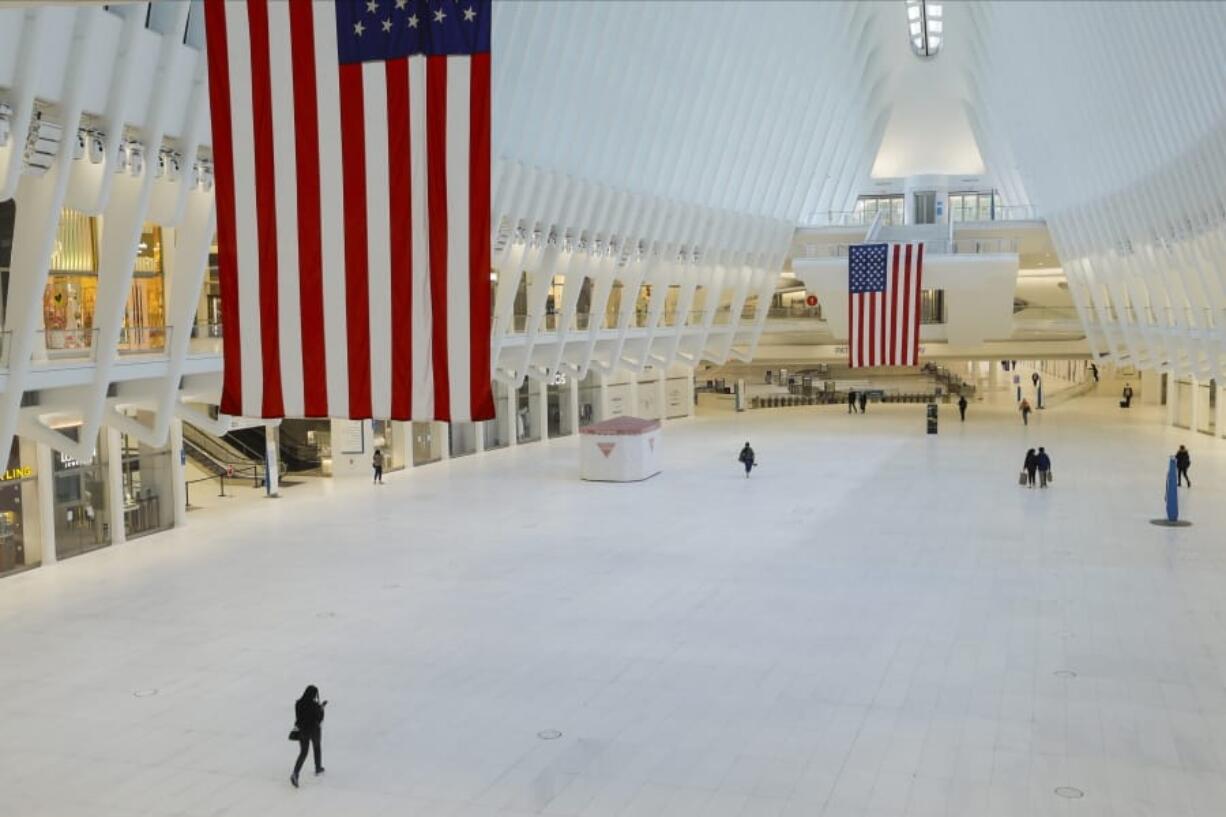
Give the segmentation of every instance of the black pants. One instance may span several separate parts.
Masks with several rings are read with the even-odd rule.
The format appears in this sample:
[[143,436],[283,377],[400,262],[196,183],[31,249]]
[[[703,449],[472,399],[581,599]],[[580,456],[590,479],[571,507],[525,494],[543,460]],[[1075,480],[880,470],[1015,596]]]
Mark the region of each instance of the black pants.
[[1027,473],[1028,483],[1028,487],[1034,487],[1035,484],[1037,468],[1026,468]]
[[963,422],[965,419],[966,412],[966,408],[964,407],[959,407],[960,417]]
[[374,482],[381,483],[383,470],[382,466],[374,466]]
[[1188,466],[1177,467],[1178,473],[1178,484],[1181,486],[1186,479],[1188,487],[1192,486],[1188,474]]
[[307,756],[309,746],[313,749],[314,760],[316,773],[322,769],[320,740],[321,742],[321,736],[319,732],[313,735],[307,736],[305,735],[299,739],[300,751],[293,769],[293,776],[297,777]]
[[746,477],[748,477],[752,468],[755,463],[751,460],[747,460],[743,462],[745,470]]

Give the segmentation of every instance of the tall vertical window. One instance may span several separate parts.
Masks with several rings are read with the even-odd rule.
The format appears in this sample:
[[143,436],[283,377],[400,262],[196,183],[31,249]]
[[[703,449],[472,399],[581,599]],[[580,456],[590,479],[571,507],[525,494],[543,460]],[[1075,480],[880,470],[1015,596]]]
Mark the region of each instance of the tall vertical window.
[[909,34],[911,45],[915,54],[922,58],[933,58],[940,50],[943,39],[943,3],[930,0],[905,0]]

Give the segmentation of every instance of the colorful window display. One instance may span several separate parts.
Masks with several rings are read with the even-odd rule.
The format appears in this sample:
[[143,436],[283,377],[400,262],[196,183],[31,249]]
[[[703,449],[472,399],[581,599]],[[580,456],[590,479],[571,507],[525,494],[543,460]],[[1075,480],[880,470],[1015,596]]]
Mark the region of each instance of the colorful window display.
[[[39,562],[37,548],[27,553],[25,537],[25,505],[35,499],[36,493],[35,476],[32,466],[22,463],[19,441],[14,440],[6,468],[0,478],[0,575],[36,566]],[[31,504],[31,514],[35,510]]]
[[[88,352],[96,341],[95,313],[98,285],[98,220],[73,210],[64,209],[61,214],[44,297],[45,348],[52,357],[73,356]],[[141,352],[158,351],[165,348],[165,297],[162,231],[155,225],[145,224],[139,243],[119,341],[120,352]]]

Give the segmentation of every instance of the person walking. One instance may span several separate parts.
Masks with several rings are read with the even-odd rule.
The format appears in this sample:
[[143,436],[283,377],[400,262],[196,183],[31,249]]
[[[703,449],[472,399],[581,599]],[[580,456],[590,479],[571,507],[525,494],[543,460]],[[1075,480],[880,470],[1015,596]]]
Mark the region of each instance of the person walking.
[[968,404],[965,395],[959,395],[958,405],[961,421],[965,421],[966,412]]
[[382,484],[382,478],[384,462],[384,457],[381,450],[376,449],[372,459],[373,475],[373,484]]
[[291,775],[290,782],[295,788],[299,788],[299,774],[308,752],[308,748],[313,748],[315,775],[321,775],[325,770],[321,761],[321,727],[328,701],[320,701],[318,688],[314,685],[309,685],[295,704],[295,733],[300,746],[300,750]]
[[1031,378],[1033,386],[1037,388],[1040,379],[1040,375],[1036,372],[1032,372],[1032,376]]
[[1131,402],[1134,392],[1130,384],[1131,383],[1126,383],[1122,393],[1122,401],[1120,405],[1123,408],[1130,408]]
[[1024,461],[1023,468],[1027,476],[1027,488],[1035,488],[1035,478],[1038,466],[1038,459],[1034,448],[1027,450]]
[[847,394],[848,409],[848,413],[855,413],[857,402],[856,392],[850,389]]
[[748,441],[747,441],[739,454],[738,459],[744,466],[745,470],[745,477],[749,478],[751,471],[755,464],[755,453]]
[[1045,451],[1044,447],[1039,447],[1035,460],[1039,478],[1039,488],[1047,488],[1051,475],[1051,461],[1049,456]]
[[1099,383],[1099,376],[1098,367],[1093,363],[1088,364],[1095,384]]
[[867,392],[860,392],[858,397],[859,401],[859,410],[861,414],[866,413],[866,406],[868,401],[868,397]]
[[1190,453],[1184,445],[1180,445],[1175,457],[1176,461],[1178,476],[1177,486],[1181,486],[1186,479],[1187,487],[1191,488],[1191,483],[1188,474],[1188,470],[1190,466]]
[[1018,406],[1022,416],[1024,424],[1028,426],[1028,418],[1031,411],[1031,406],[1027,399],[1023,398]]

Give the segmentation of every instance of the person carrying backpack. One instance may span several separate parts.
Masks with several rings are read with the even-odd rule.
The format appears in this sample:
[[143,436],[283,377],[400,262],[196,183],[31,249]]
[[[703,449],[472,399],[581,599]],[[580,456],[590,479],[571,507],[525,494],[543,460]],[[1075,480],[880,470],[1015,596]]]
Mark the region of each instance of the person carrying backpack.
[[1191,483],[1188,474],[1188,470],[1190,466],[1190,453],[1184,445],[1180,445],[1175,457],[1176,461],[1178,476],[1177,485],[1182,486],[1183,482],[1187,481],[1187,487],[1191,488]]
[[755,453],[747,440],[738,457],[738,461],[744,465],[745,473],[745,477],[749,478],[751,471],[755,464]]

